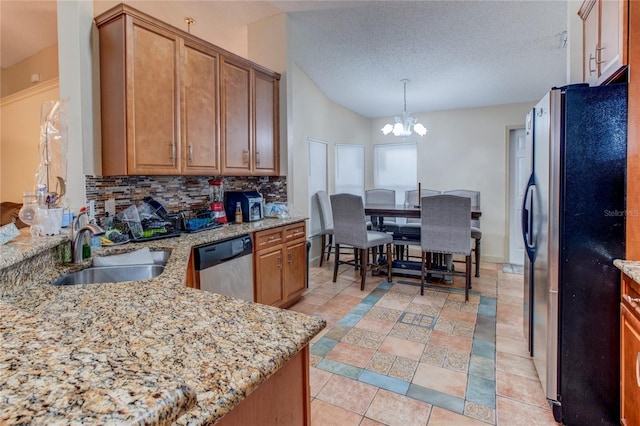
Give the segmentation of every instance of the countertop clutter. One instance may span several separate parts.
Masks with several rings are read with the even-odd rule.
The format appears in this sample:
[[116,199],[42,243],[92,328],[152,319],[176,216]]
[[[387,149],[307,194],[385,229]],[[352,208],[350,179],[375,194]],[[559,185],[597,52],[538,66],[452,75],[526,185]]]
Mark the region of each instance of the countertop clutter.
[[13,242],[0,247],[0,344],[0,424],[63,424],[212,424],[224,416],[304,347],[326,324],[323,319],[184,287],[190,253],[193,246],[301,221],[301,219],[267,219],[168,239],[98,249],[94,255],[108,255],[148,247],[152,250],[171,250],[171,255],[163,273],[155,279],[134,282],[65,286],[51,286],[54,279],[78,266],[60,264],[60,245],[67,237],[31,238],[26,228]]

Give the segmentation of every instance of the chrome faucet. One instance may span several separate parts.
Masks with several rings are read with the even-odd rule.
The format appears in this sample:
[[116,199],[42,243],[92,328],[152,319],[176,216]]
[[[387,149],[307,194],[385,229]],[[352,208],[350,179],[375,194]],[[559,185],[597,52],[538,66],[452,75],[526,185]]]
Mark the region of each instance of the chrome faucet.
[[73,263],[82,263],[82,240],[85,232],[90,232],[91,236],[103,235],[106,231],[97,225],[89,223],[79,228],[79,218],[87,212],[82,212],[74,220],[71,229],[72,253]]

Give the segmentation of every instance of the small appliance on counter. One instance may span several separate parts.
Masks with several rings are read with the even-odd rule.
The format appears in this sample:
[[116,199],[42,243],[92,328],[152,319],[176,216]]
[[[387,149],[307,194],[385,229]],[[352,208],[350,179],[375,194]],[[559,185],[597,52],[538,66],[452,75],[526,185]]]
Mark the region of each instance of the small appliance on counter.
[[225,193],[225,208],[227,217],[235,217],[235,214],[237,203],[240,203],[243,218],[243,222],[251,222],[261,220],[263,219],[263,197],[256,191],[229,191]]
[[211,179],[207,182],[210,184],[209,191],[209,198],[210,208],[217,223],[222,224],[227,223],[227,220],[223,203],[224,191],[223,183],[221,179]]

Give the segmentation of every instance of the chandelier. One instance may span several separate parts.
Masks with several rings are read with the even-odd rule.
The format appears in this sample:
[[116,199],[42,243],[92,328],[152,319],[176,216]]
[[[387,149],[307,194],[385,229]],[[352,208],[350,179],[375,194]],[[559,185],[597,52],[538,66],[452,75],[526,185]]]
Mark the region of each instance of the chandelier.
[[411,116],[406,107],[406,86],[409,81],[407,78],[400,81],[402,81],[404,85],[404,108],[402,116],[395,116],[395,124],[386,124],[381,130],[384,135],[392,133],[396,136],[401,136],[405,137],[412,135],[412,130],[422,137],[428,132],[425,126],[417,122],[417,119]]

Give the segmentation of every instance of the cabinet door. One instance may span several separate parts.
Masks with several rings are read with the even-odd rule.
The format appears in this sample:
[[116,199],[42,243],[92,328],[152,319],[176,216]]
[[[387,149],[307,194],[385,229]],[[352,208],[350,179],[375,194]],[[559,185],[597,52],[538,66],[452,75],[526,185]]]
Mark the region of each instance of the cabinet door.
[[180,153],[178,117],[179,110],[177,82],[178,42],[176,35],[131,18],[128,22],[127,34],[131,35],[127,39],[128,82],[127,87],[127,157],[129,174],[178,174],[180,166],[178,160]]
[[183,108],[182,125],[183,153],[182,158],[183,172],[187,174],[219,174],[219,111],[218,80],[219,57],[216,52],[189,41],[185,41],[182,60],[182,80]]
[[278,306],[282,304],[285,298],[284,285],[284,251],[282,247],[274,249],[256,252],[255,259],[256,302],[269,305]]
[[[630,425],[640,425],[640,406],[637,401],[640,401],[640,322],[636,316],[622,302],[621,307],[621,424]],[[640,311],[635,308],[635,314],[640,316]]]
[[230,62],[223,58],[221,71],[222,79],[221,87],[222,119],[222,173],[228,175],[251,175],[251,167],[250,160],[253,154],[251,150],[251,100],[250,95],[251,69],[247,66]]
[[307,269],[306,242],[304,239],[287,246],[287,262],[286,285],[286,296],[287,302],[292,301],[291,299],[296,298],[306,289],[306,273]]
[[598,53],[599,75],[601,82],[610,76],[621,67],[626,61],[623,48],[624,44],[623,34],[626,34],[624,21],[623,20],[625,12],[625,1],[617,0],[600,0],[600,31]]
[[278,175],[279,171],[279,163],[278,104],[278,93],[279,87],[278,80],[272,76],[263,73],[255,70],[254,75],[255,106],[254,110],[255,136],[255,150],[253,170],[253,174],[258,175]]
[[586,1],[581,10],[583,22],[583,82],[596,82],[599,76],[597,60],[598,56],[597,52],[599,30],[598,29],[598,3],[594,0]]

